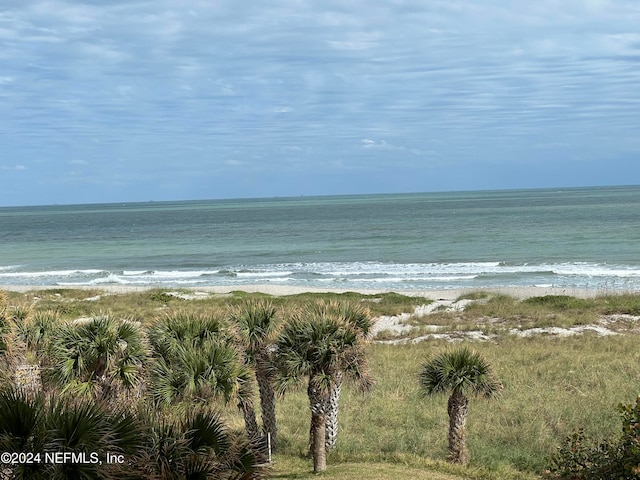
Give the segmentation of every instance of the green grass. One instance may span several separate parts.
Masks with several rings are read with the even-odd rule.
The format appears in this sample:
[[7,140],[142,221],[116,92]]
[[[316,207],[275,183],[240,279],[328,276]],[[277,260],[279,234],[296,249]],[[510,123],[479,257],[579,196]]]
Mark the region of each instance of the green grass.
[[276,455],[271,473],[273,479],[299,479],[326,478],[338,480],[350,480],[358,478],[365,478],[369,480],[390,480],[405,479],[428,480],[492,479],[499,480],[534,480],[536,476],[521,472],[517,472],[509,468],[492,471],[481,468],[455,466],[441,461],[436,461],[421,457],[406,455],[384,460],[362,457],[358,461],[350,460],[341,460],[335,457],[330,457],[335,463],[331,464],[325,473],[319,474],[313,474],[309,469],[309,460],[298,456]]
[[[473,345],[492,365],[506,388],[498,401],[471,400],[468,425],[469,445],[472,457],[470,468],[485,472],[483,479],[502,471],[502,478],[518,478],[519,472],[525,475],[541,475],[549,464],[548,460],[565,437],[581,426],[587,434],[602,437],[616,434],[620,427],[615,405],[634,399],[640,385],[640,354],[635,336],[600,338],[588,335],[574,338],[512,338],[496,343],[477,343]],[[421,364],[430,356],[451,346],[439,341],[403,346],[371,345],[371,368],[377,380],[377,386],[372,394],[365,396],[348,389],[341,402],[339,446],[329,459],[329,464],[347,462],[406,463],[406,458],[426,458],[433,462],[445,458],[448,422],[445,397],[425,399],[418,394],[417,379]],[[282,421],[281,438],[284,456],[298,457],[304,453],[308,436],[308,409],[305,393],[301,391],[288,396],[279,404],[278,414]]]
[[[469,443],[472,454],[472,466],[494,470],[510,466],[519,470],[541,474],[548,465],[548,460],[564,437],[581,426],[589,436],[604,437],[615,434],[620,427],[615,407],[618,403],[630,401],[640,389],[640,357],[636,335],[600,338],[588,334],[581,337],[565,338],[539,337],[521,339],[505,337],[497,343],[475,343],[474,347],[488,359],[505,385],[504,393],[499,400],[490,404],[482,400],[472,402],[469,421]],[[432,355],[450,346],[440,340],[413,345],[396,346],[384,345],[371,345],[371,367],[378,382],[374,393],[366,397],[347,391],[342,401],[340,444],[336,453],[346,460],[357,458],[361,452],[377,452],[381,461],[399,454],[445,458],[447,429],[446,398],[424,399],[417,394],[417,376],[422,362]],[[298,398],[285,400],[282,411],[295,412],[296,422],[287,421],[283,435],[291,437],[287,443],[303,448],[308,430],[304,395],[300,393]]]

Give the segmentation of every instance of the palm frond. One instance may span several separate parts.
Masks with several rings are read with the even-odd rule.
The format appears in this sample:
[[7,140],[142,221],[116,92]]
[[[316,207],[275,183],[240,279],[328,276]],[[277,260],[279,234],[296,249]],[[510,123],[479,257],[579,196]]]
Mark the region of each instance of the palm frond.
[[419,381],[423,394],[428,395],[451,392],[470,393],[488,398],[498,395],[502,389],[502,385],[495,377],[489,364],[476,352],[466,347],[444,352],[424,364],[421,371]]
[[262,299],[251,299],[231,309],[229,313],[229,317],[232,322],[238,326],[239,334],[249,355],[254,356],[258,352],[265,349],[269,343],[273,341],[282,323],[277,315],[277,310],[271,301]]
[[186,436],[189,448],[195,452],[205,452],[211,449],[218,458],[222,457],[231,449],[232,442],[226,426],[218,413],[204,410],[199,410],[188,415],[183,424],[183,429],[187,432]]
[[373,385],[373,380],[367,371],[366,357],[363,345],[364,334],[356,328],[355,324],[346,320],[346,312],[360,312],[340,304],[328,302],[316,302],[294,313],[292,318],[284,327],[278,339],[274,353],[276,368],[278,372],[277,388],[280,394],[290,385],[295,384],[302,377],[307,377],[318,386],[328,390],[334,378],[341,373],[361,384],[365,391]]
[[30,397],[18,390],[2,390],[0,394],[0,449],[4,451],[28,451],[34,446],[29,444],[42,433],[41,429],[44,407],[44,399],[41,395]]

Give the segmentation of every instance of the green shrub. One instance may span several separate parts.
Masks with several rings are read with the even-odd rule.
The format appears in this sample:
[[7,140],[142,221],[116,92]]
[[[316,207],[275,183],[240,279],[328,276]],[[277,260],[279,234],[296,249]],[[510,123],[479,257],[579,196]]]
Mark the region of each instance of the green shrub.
[[581,309],[588,308],[591,303],[587,300],[564,295],[547,295],[543,296],[532,297],[523,301],[524,304],[535,306],[542,306],[557,311],[561,311],[571,309]]
[[620,295],[609,295],[598,298],[603,306],[602,311],[603,314],[619,314],[640,315],[640,295],[634,294],[622,294]]
[[582,429],[566,438],[552,462],[552,468],[548,471],[558,478],[591,480],[608,479],[640,479],[640,395],[634,404],[618,406],[622,419],[622,435],[620,439],[599,441],[585,435]]
[[165,291],[158,289],[153,289],[148,294],[148,298],[155,302],[159,302],[163,304],[166,304],[173,300],[178,300],[178,297],[171,295]]

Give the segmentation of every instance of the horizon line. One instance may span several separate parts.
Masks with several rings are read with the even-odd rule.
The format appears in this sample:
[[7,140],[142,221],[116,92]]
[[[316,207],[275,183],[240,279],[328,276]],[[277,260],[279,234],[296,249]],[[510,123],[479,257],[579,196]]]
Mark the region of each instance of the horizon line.
[[1,205],[1,209],[24,208],[55,207],[98,205],[125,205],[159,203],[176,203],[226,201],[248,201],[253,200],[257,201],[272,200],[292,200],[304,198],[309,199],[340,197],[375,196],[409,195],[430,194],[465,193],[498,192],[523,191],[568,190],[593,189],[620,188],[640,187],[640,184],[615,184],[611,185],[554,186],[542,187],[508,188],[497,188],[475,189],[418,191],[390,192],[348,193],[320,194],[277,195],[267,196],[210,198],[134,200],[130,201],[122,200],[98,202],[78,203],[23,204],[19,205]]

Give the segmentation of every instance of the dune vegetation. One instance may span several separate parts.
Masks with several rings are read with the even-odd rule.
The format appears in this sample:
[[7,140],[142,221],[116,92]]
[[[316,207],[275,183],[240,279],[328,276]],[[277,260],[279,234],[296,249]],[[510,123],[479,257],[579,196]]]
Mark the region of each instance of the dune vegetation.
[[[640,391],[640,294],[601,295],[590,299],[556,296],[523,299],[479,291],[458,300],[460,308],[435,308],[429,315],[408,317],[406,323],[413,328],[397,332],[382,331],[372,338],[359,331],[333,310],[323,332],[306,330],[303,320],[323,312],[310,313],[309,305],[354,305],[366,309],[372,319],[412,312],[432,300],[397,294],[310,294],[276,297],[238,292],[226,295],[198,294],[188,290],[154,290],[117,294],[97,290],[49,289],[23,293],[3,291],[0,303],[0,376],[4,402],[18,401],[15,387],[29,387],[21,393],[48,412],[46,405],[54,397],[64,412],[93,407],[113,423],[113,412],[126,412],[146,439],[157,439],[125,452],[133,466],[154,462],[144,478],[154,478],[170,457],[158,445],[170,441],[184,449],[176,453],[186,470],[192,463],[217,478],[312,478],[316,463],[310,454],[310,442],[320,443],[311,431],[310,391],[315,387],[327,393],[338,372],[345,372],[339,406],[339,433],[334,447],[326,449],[326,478],[531,479],[566,475],[570,468],[559,468],[558,454],[572,437],[587,443],[617,442],[624,429],[619,404],[633,404]],[[466,430],[469,464],[451,463],[446,395],[425,395],[420,378],[428,361],[457,351],[466,346],[486,362],[499,385],[500,395],[470,396]],[[277,450],[269,462],[263,444],[255,435],[274,419],[262,420],[261,399],[265,378],[274,383]],[[226,450],[217,452],[213,446],[199,449],[185,429],[194,422],[207,423],[223,434]],[[268,305],[280,324],[268,325],[241,316],[248,305]],[[296,348],[309,334],[328,339],[326,352],[311,348],[322,340],[313,340],[302,350]],[[8,449],[11,438],[0,417],[0,443]],[[327,362],[314,371],[305,354]],[[549,328],[580,328],[567,336]],[[327,400],[316,400],[316,411],[324,414]],[[278,350],[268,345],[289,349],[289,357],[278,358]],[[66,448],[59,440],[43,437],[43,442]],[[96,469],[103,478],[130,478],[109,476],[108,469]],[[29,374],[39,368],[41,387]],[[183,472],[158,478],[190,478]],[[89,339],[102,338],[100,351]],[[481,336],[465,336],[465,332],[481,332]],[[293,318],[295,327],[285,328]]]

